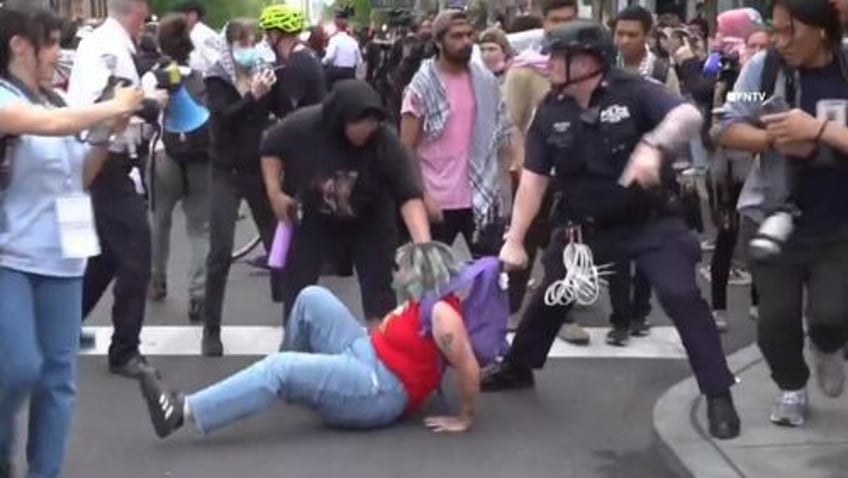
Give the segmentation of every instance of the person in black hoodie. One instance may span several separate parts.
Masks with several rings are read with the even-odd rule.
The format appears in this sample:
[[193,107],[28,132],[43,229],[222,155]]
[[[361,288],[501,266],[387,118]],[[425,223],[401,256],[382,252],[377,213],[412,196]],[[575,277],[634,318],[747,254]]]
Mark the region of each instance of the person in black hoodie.
[[[227,26],[225,33],[227,47],[219,61],[208,73],[206,79],[207,105],[211,114],[211,188],[210,247],[207,263],[206,297],[202,351],[205,356],[220,356],[223,352],[220,336],[220,330],[223,301],[231,260],[238,209],[242,199],[247,201],[266,250],[270,250],[276,222],[263,188],[258,151],[262,133],[270,124],[274,104],[271,92],[275,82],[272,70],[259,70],[260,56],[255,47],[257,38],[255,25],[248,20],[235,20]],[[271,279],[272,294],[277,301],[281,282],[281,273],[272,270]]]
[[262,167],[270,202],[278,219],[296,226],[288,256],[283,294],[286,323],[299,291],[317,281],[325,260],[351,255],[359,278],[365,316],[368,321],[378,320],[395,307],[395,296],[391,286],[395,247],[398,243],[395,216],[398,207],[414,243],[422,243],[430,241],[428,221],[422,198],[422,189],[413,164],[394,129],[386,123],[387,113],[378,94],[368,83],[358,80],[339,81],[323,104],[300,109],[266,132],[261,145]]

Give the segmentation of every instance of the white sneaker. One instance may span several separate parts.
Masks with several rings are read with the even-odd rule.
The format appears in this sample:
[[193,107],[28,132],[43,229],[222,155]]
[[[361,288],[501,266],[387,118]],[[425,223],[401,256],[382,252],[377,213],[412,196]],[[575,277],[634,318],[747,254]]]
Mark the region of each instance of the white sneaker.
[[808,412],[808,398],[806,389],[794,391],[782,391],[774,403],[771,410],[770,419],[773,423],[781,426],[800,427],[805,423]]

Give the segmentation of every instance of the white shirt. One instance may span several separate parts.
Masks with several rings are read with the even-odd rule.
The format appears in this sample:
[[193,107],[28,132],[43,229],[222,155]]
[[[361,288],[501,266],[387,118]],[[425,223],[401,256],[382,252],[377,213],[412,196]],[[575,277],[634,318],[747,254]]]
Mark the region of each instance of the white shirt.
[[[68,105],[82,107],[94,104],[102,94],[110,78],[114,76],[126,79],[136,86],[140,86],[140,79],[133,57],[137,51],[132,38],[125,28],[113,18],[108,18],[103,24],[88,35],[79,44],[72,69],[68,89]],[[111,144],[110,151],[118,153],[128,152],[132,157],[143,137],[143,122],[137,118],[133,118],[124,134]],[[133,168],[129,175],[139,193],[143,193],[138,168]]]
[[79,107],[93,104],[101,95],[108,82],[109,78],[114,75],[131,81],[133,85],[140,85],[140,80],[133,57],[136,52],[136,48],[132,39],[126,29],[113,18],[109,18],[99,27],[81,41],[77,49],[68,87],[68,97],[70,105]]
[[218,61],[220,54],[220,46],[221,38],[218,32],[201,22],[198,22],[191,31],[190,36],[194,49],[191,54],[189,61],[189,65],[193,70],[201,72],[205,75]]
[[357,41],[346,32],[340,31],[332,36],[329,40],[326,54],[323,61],[328,65],[341,68],[357,68],[363,63],[360,47]]

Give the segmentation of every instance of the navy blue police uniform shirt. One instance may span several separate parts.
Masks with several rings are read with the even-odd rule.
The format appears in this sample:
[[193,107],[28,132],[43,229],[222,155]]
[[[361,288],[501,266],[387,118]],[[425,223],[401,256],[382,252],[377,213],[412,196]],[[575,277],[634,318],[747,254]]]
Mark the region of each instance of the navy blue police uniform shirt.
[[[815,161],[804,159],[792,159],[792,164],[798,165],[797,178],[793,193],[793,200],[802,213],[798,221],[798,232],[802,234],[816,234],[829,232],[840,226],[848,225],[848,180],[848,156],[828,146],[821,145]],[[826,67],[799,71],[800,81],[800,108],[815,118],[822,101],[833,100],[848,100],[848,84],[842,75],[838,63],[835,61]],[[843,112],[840,118],[833,118],[843,122],[848,112]]]
[[633,212],[645,211],[655,199],[651,192],[642,190],[637,186],[621,187],[618,181],[633,151],[644,135],[654,129],[672,109],[684,103],[682,98],[667,91],[666,87],[658,82],[612,68],[594,93],[588,109],[581,108],[572,98],[560,96],[553,91],[540,103],[527,134],[524,168],[534,173],[548,176],[553,169],[557,188],[565,195],[557,215],[559,220],[589,220],[598,223],[620,223],[634,217]]

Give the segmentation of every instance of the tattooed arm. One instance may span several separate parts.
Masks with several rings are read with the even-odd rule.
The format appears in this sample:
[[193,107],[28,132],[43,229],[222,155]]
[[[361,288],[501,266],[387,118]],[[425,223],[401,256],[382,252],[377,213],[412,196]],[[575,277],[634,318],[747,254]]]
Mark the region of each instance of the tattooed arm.
[[446,302],[442,301],[435,305],[433,312],[433,334],[440,351],[451,366],[456,370],[461,402],[460,414],[455,417],[430,417],[425,420],[426,425],[434,431],[439,432],[460,432],[467,431],[473,423],[476,409],[476,403],[479,396],[480,370],[479,365],[473,353],[462,318],[458,312]]

